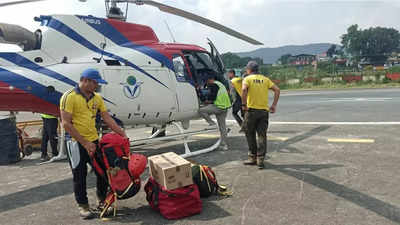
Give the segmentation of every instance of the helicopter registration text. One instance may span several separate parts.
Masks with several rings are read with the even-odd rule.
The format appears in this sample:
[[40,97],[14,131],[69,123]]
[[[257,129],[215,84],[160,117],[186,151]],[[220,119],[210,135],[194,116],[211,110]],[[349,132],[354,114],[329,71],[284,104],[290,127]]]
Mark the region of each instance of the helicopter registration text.
[[82,21],[86,22],[86,23],[99,25],[101,24],[101,20],[92,18],[82,18]]

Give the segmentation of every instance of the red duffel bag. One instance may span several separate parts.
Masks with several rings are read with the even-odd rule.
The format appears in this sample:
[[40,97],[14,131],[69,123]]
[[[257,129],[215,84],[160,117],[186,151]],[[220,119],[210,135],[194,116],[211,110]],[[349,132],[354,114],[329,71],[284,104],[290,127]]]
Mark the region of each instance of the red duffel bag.
[[200,194],[197,186],[194,184],[172,190],[167,190],[163,187],[158,184],[152,177],[150,177],[144,188],[146,194],[146,198],[152,208],[156,211],[160,212],[165,218],[170,219],[178,219],[194,215],[200,213],[202,210],[202,202],[200,198]]

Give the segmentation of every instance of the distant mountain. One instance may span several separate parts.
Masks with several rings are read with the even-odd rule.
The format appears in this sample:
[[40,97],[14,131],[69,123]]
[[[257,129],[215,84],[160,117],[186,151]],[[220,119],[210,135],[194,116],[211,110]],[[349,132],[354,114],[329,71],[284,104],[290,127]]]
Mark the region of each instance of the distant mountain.
[[282,55],[287,54],[297,55],[300,54],[320,54],[326,52],[332,44],[328,43],[316,43],[318,44],[296,45],[291,45],[274,48],[262,48],[249,52],[233,53],[241,57],[257,57],[262,58],[265,64],[272,64],[276,62]]

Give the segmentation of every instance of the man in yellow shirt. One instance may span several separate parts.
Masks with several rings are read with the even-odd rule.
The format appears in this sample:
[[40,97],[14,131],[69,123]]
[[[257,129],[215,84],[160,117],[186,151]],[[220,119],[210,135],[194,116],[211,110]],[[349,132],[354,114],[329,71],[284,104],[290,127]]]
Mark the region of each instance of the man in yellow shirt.
[[[258,64],[254,61],[249,61],[246,67],[248,76],[243,80],[242,91],[242,110],[246,111],[243,127],[245,131],[249,149],[248,156],[250,157],[243,163],[246,165],[257,165],[259,169],[264,169],[264,161],[267,150],[267,132],[269,120],[269,112],[275,113],[280,94],[280,89],[267,77],[259,73]],[[268,93],[270,88],[274,91],[274,100],[270,108],[268,104]],[[257,133],[259,145],[257,147],[257,139],[256,135]]]
[[[86,188],[87,167],[87,163],[91,163],[90,157],[96,157],[96,161],[101,162],[101,153],[98,144],[98,133],[95,125],[96,115],[99,112],[104,122],[115,132],[122,136],[126,137],[125,133],[116,123],[108,113],[102,97],[95,91],[100,84],[107,84],[107,82],[101,78],[100,73],[95,69],[88,69],[82,72],[79,84],[76,88],[66,92],[62,97],[60,101],[60,108],[62,124],[66,131],[74,139],[67,141],[67,149],[73,176],[73,183],[75,198],[78,204],[80,216],[84,219],[93,218],[94,214],[89,207]],[[97,179],[97,195],[99,202],[99,208],[104,207],[104,203],[108,187],[107,179],[96,173]]]
[[[242,126],[242,122],[243,122],[242,118],[238,115],[239,111],[243,111],[241,110],[242,100],[241,102],[242,83],[242,78],[240,77],[236,77],[235,71],[234,70],[230,70],[229,72],[228,70],[228,76],[230,80],[231,86],[231,93],[230,93],[233,99],[232,110],[232,114],[235,119],[241,128]],[[239,130],[242,131],[242,130],[243,129]]]

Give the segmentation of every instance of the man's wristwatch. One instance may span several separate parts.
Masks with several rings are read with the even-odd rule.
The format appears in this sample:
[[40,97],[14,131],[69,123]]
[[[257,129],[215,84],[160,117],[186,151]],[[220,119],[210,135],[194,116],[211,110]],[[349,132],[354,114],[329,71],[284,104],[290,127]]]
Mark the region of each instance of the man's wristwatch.
[[242,108],[244,106],[248,106],[246,104],[242,104]]

